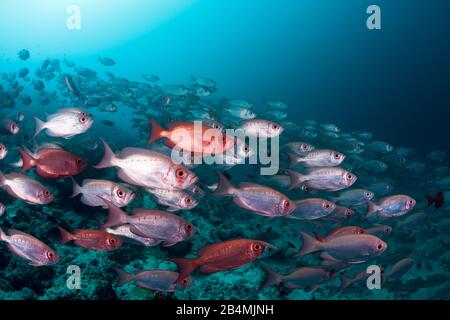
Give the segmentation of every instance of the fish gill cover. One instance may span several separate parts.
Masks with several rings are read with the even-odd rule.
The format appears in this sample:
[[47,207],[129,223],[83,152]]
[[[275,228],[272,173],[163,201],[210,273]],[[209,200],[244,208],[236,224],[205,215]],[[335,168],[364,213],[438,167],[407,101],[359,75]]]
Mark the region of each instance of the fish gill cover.
[[[449,299],[450,183],[448,124],[450,50],[447,42],[439,46],[434,42],[443,32],[439,25],[447,18],[439,5],[381,1],[369,10],[364,0],[345,4],[335,1],[161,1],[99,2],[1,1],[0,24],[2,30],[0,54],[0,299]],[[414,26],[426,21],[419,34]],[[397,17],[401,12],[409,17],[406,21]]]

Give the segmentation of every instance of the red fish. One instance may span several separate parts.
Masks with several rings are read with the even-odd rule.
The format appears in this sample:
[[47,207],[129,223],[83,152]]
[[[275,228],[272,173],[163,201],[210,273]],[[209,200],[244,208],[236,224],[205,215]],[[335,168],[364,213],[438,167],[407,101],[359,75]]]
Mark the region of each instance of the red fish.
[[441,208],[444,202],[444,193],[442,192],[438,192],[435,197],[427,195],[426,197],[428,202],[428,207],[429,207],[434,203],[436,208]]
[[158,125],[155,120],[151,120],[151,135],[148,142],[152,143],[162,138],[166,138],[164,144],[171,148],[177,147],[178,148],[185,151],[205,155],[220,154],[229,149],[234,145],[234,139],[228,137],[221,131],[201,124],[197,124],[193,122],[174,122],[169,124],[169,130],[165,130]]
[[72,241],[78,246],[89,249],[103,251],[112,251],[120,247],[123,242],[120,238],[116,236],[100,230],[93,230],[79,229],[72,233],[70,233],[59,226],[59,228],[61,235],[61,242],[66,243]]
[[36,167],[36,172],[39,177],[56,179],[73,176],[78,174],[84,170],[86,166],[86,162],[81,158],[69,152],[62,149],[50,148],[43,148],[38,151],[35,157],[34,157],[24,150],[20,150],[21,156],[22,156],[23,166],[21,172],[26,171],[33,167]]
[[256,240],[246,239],[236,239],[208,245],[198,250],[200,257],[192,259],[180,258],[170,259],[179,266],[180,272],[177,281],[184,279],[198,268],[199,268],[201,272],[208,274],[238,268],[251,262],[258,258],[268,257],[276,251],[275,247],[265,242]]

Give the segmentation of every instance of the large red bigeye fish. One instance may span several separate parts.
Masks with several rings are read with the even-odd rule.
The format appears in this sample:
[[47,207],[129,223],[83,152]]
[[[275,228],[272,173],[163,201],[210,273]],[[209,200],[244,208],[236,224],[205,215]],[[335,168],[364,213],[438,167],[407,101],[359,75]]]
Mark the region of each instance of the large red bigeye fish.
[[74,176],[82,172],[86,167],[86,162],[80,157],[62,149],[52,148],[45,148],[39,150],[34,157],[24,150],[19,150],[22,158],[23,166],[21,172],[25,172],[35,166],[37,175],[43,178],[57,179]]
[[179,258],[169,259],[178,265],[180,272],[177,281],[184,279],[187,277],[198,268],[202,272],[208,274],[238,268],[254,261],[255,259],[268,257],[277,251],[277,248],[263,241],[248,239],[236,239],[208,245],[198,250],[199,258],[190,259],[184,258]]
[[171,148],[177,147],[178,149],[197,154],[209,155],[222,153],[234,146],[234,139],[227,136],[220,130],[203,125],[201,123],[197,124],[193,122],[174,122],[169,124],[169,130],[165,130],[158,125],[155,120],[151,120],[151,135],[148,142],[152,143],[162,138],[166,138],[164,144]]
[[61,242],[65,244],[72,241],[78,246],[88,249],[96,250],[101,251],[112,251],[118,249],[124,242],[118,237],[101,230],[92,230],[80,229],[75,231],[71,233],[60,227],[59,228],[61,236]]
[[104,146],[105,152],[104,156],[100,163],[93,167],[100,169],[101,168],[115,167],[119,168],[118,173],[118,177],[125,182],[130,184],[148,188],[156,188],[172,190],[181,189],[187,189],[197,182],[198,179],[195,174],[183,166],[174,163],[171,158],[163,154],[146,149],[129,147],[122,150],[118,155],[114,154],[106,142],[102,141]]
[[29,265],[36,266],[43,266],[56,264],[60,259],[59,255],[53,250],[41,241],[30,235],[20,231],[16,230],[9,230],[8,234],[4,233],[2,229],[0,229],[0,241],[6,242],[10,251],[16,255],[20,257],[30,261]]

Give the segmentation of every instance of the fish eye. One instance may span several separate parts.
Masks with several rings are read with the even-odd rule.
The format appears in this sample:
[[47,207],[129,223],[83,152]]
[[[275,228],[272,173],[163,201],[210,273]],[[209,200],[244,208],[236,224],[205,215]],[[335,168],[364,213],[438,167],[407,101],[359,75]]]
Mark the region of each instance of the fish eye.
[[325,208],[329,209],[331,206],[329,203],[325,203]]
[[360,229],[357,231],[357,234],[364,234],[364,230]]
[[388,233],[390,232],[390,229],[389,228],[385,228],[385,232]]
[[117,191],[117,195],[122,198],[124,195],[124,191],[122,189],[118,189]]
[[188,280],[187,279],[183,279],[179,282],[183,285],[187,285],[188,284]]
[[50,196],[50,192],[47,190],[46,189],[43,193],[45,197],[49,197]]
[[346,210],[346,215],[347,217],[351,217],[352,215],[352,213],[349,209],[347,212]]
[[290,208],[291,206],[291,205],[290,201],[285,201],[283,205],[284,205],[284,208]]
[[184,170],[180,168],[181,169],[177,169],[176,172],[176,177],[180,179],[184,178],[185,174]]
[[253,248],[255,251],[259,251],[263,248],[262,247],[259,243],[255,243],[253,246]]
[[382,243],[379,243],[377,246],[377,250],[381,250],[383,247]]
[[245,152],[248,152],[249,150],[248,146],[245,146],[244,149]]
[[76,163],[78,164],[82,164],[82,162],[83,162],[81,158],[77,158],[79,159],[76,159]]
[[341,156],[337,153],[334,154],[335,159],[339,159],[340,157]]
[[185,225],[185,229],[187,232],[191,232],[193,230],[193,226],[191,224],[187,224]]
[[54,253],[50,251],[48,251],[47,254],[47,258],[49,259],[53,259],[54,257]]
[[190,197],[186,197],[185,200],[186,203],[189,204],[193,201],[192,200]]
[[351,174],[348,174],[347,177],[350,181],[353,177]]
[[272,129],[276,130],[277,129],[280,127],[276,124],[272,124]]
[[86,122],[86,118],[87,117],[83,116],[80,118],[80,122],[82,123]]

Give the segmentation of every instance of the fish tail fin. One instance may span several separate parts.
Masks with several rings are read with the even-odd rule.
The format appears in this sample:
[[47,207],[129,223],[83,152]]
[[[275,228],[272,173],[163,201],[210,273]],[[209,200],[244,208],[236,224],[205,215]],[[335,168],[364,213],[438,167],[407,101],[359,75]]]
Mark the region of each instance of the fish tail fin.
[[171,261],[177,264],[179,269],[179,273],[178,277],[176,281],[177,282],[183,279],[184,279],[196,270],[198,266],[196,262],[197,261],[196,259],[178,258],[173,258],[168,261]]
[[150,144],[158,140],[163,137],[163,132],[165,132],[165,130],[153,119],[151,119],[150,122],[151,130],[151,134],[148,141],[148,144]]
[[282,275],[279,274],[274,271],[271,270],[266,267],[262,267],[265,272],[266,272],[267,276],[267,277],[262,287],[265,288],[273,286],[278,284],[282,282],[283,280]]
[[103,230],[109,227],[116,226],[116,225],[125,224],[128,220],[128,215],[118,207],[116,206],[111,202],[105,199],[101,198],[105,203],[108,207],[109,211],[108,220],[104,223],[101,226],[102,231]]
[[301,236],[303,237],[303,244],[301,250],[294,256],[299,257],[309,254],[320,250],[320,242],[306,233],[305,232],[301,232]]
[[23,166],[23,162],[22,159],[19,159],[18,161],[11,163],[9,163],[9,166],[16,168],[19,168]]
[[428,204],[427,208],[428,207],[429,207],[434,203],[436,202],[436,198],[432,196],[428,195],[424,196],[426,197]]
[[29,153],[22,149],[19,150],[22,160],[22,167],[21,172],[24,172],[28,170],[36,165],[36,159],[33,158]]
[[75,197],[81,193],[81,188],[80,186],[72,176],[71,178],[73,185],[73,191],[71,196],[70,196],[71,198]]
[[288,155],[289,159],[289,163],[291,163],[289,165],[291,168],[295,166],[299,161],[302,158],[297,155],[293,153],[290,153],[289,151]]
[[6,178],[4,174],[0,171],[0,187],[5,185],[6,182]]
[[304,179],[304,175],[301,174],[293,170],[287,169],[286,169],[282,171],[290,176],[290,185],[288,190],[292,190],[297,188],[305,181]]
[[212,195],[217,196],[221,196],[230,195],[232,194],[234,189],[233,185],[229,182],[223,174],[219,172],[217,172],[217,174],[219,178],[219,182],[217,187],[212,194]]
[[61,238],[60,242],[64,244],[69,242],[75,239],[74,235],[69,232],[61,227],[58,227],[58,228],[60,232]]
[[378,211],[378,206],[373,202],[369,200],[367,201],[368,209],[366,216],[365,215],[364,220],[366,220],[373,215]]
[[122,286],[127,283],[133,280],[134,278],[134,276],[133,275],[128,273],[121,269],[117,268],[113,268],[117,274],[118,276],[118,281],[117,285],[120,286]]
[[32,138],[35,138],[45,127],[45,122],[36,117],[34,117],[35,123],[35,132]]
[[98,164],[93,166],[94,168],[99,169],[105,168],[113,166],[113,162],[116,157],[114,153],[106,142],[102,139],[100,140],[102,141],[104,148],[104,155],[102,159]]

